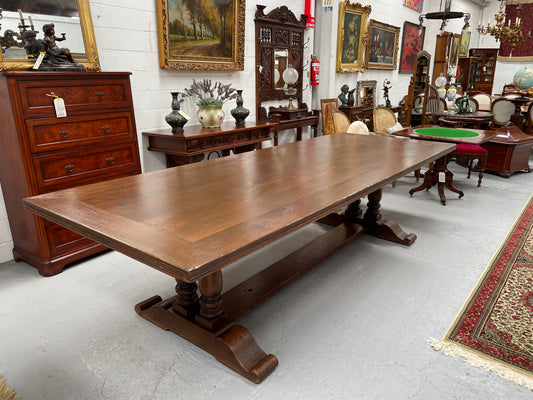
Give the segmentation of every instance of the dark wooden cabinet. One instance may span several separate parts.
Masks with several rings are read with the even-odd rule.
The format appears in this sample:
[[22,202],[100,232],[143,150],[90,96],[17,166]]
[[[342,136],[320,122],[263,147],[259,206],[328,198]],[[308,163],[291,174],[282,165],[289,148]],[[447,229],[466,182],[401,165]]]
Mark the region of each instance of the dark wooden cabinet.
[[481,91],[492,95],[494,77],[497,59],[498,49],[470,49],[470,56],[479,58],[480,62],[474,64],[471,71],[472,89],[470,90]]
[[459,79],[457,83],[459,83],[463,89],[463,91],[474,91],[474,72],[478,67],[477,63],[478,65],[481,61],[481,59],[477,57],[459,57],[458,67],[459,69]]
[[[0,154],[2,158],[0,177],[14,245],[13,253],[16,261],[22,260],[36,267],[41,275],[48,276],[61,272],[65,265],[105,249],[106,248],[62,227],[35,216],[22,208],[23,198],[89,183],[140,173],[141,169],[129,77],[129,73],[75,72],[7,72],[0,76],[0,123],[2,127],[0,138]],[[57,117],[54,105],[55,96],[63,99],[66,111],[66,117]]]

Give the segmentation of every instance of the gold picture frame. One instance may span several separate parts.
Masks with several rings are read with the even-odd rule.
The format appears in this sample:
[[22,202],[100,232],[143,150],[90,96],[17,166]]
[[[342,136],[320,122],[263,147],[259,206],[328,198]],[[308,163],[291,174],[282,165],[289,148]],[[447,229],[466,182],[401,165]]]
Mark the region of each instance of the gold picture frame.
[[453,36],[450,48],[449,61],[449,66],[453,67],[457,66],[460,51],[462,35],[460,34],[453,34]]
[[371,10],[371,6],[363,6],[359,3],[352,4],[347,0],[340,3],[339,10],[339,16],[336,65],[336,71],[341,73],[350,72],[364,72],[364,52],[366,43],[368,36],[367,27],[367,23]]
[[400,28],[371,19],[368,30],[369,33],[366,47],[365,62],[365,68],[372,69],[388,69],[392,70],[396,69],[399,40]]
[[[197,3],[190,0],[176,0],[170,1],[173,7],[169,6],[169,0],[157,0],[157,7],[159,55],[160,67],[165,69],[231,71],[244,69],[245,5],[245,0],[231,0],[229,10],[225,9],[221,18],[223,7],[218,8],[216,0],[208,0],[201,4],[210,9],[204,12],[211,18],[202,18],[203,21],[212,21],[209,29],[197,29],[198,22],[191,21],[187,5],[194,8]],[[196,7],[192,15],[201,11]],[[224,29],[221,25],[220,21],[224,21]]]
[[[100,66],[95,37],[93,27],[89,4],[89,0],[77,0],[80,27],[85,50],[85,54],[81,54],[73,53],[75,60],[86,67],[88,71],[100,71]],[[0,72],[20,70],[30,70],[35,63],[36,59],[20,58],[4,58],[0,50]],[[43,15],[38,16],[41,23],[56,23],[56,30],[62,27],[56,22],[57,18],[53,15]],[[23,15],[26,17],[33,15],[23,10]],[[56,1],[57,5],[61,5],[61,1]],[[38,31],[40,27],[35,26]],[[68,45],[68,36],[66,42]]]

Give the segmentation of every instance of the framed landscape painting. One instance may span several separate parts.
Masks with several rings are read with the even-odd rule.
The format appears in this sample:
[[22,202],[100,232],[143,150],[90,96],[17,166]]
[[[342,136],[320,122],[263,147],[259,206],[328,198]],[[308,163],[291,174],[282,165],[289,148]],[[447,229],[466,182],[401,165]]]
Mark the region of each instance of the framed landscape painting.
[[367,37],[367,31],[366,27],[371,8],[370,6],[362,6],[360,3],[352,4],[348,1],[340,2],[339,11],[339,19],[337,45],[336,72],[364,72],[364,59],[365,41]]
[[244,70],[244,44],[245,0],[204,0],[200,2],[196,0],[157,0],[159,58],[161,68],[187,70]]
[[399,67],[399,73],[412,73],[415,57],[423,49],[423,45],[425,33],[425,28],[424,26],[420,32],[419,30],[419,26],[410,22],[404,21]]
[[365,67],[369,69],[395,69],[396,67],[398,47],[400,28],[376,21],[371,19],[369,26],[369,40],[367,41]]
[[469,48],[471,33],[472,32],[468,31],[462,33],[460,48],[459,56],[468,56],[468,52]]

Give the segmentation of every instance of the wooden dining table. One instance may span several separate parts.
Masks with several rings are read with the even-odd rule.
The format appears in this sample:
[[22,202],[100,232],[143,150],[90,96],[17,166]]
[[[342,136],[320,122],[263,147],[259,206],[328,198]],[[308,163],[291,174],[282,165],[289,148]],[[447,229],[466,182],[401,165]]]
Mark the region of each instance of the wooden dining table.
[[[393,242],[411,246],[417,235],[404,232],[396,223],[383,217],[380,211],[382,187],[453,150],[454,144],[432,141],[398,140],[374,136],[335,134],[260,150],[44,194],[22,200],[26,209],[131,257],[176,279],[176,295],[167,300],[154,296],[135,305],[136,313],[163,329],[171,330],[210,353],[220,362],[255,383],[262,381],[279,364],[276,357],[263,351],[248,330],[237,323],[243,316],[346,244],[366,233]],[[223,293],[223,269],[238,260],[316,221],[326,222],[334,226],[325,234]],[[369,198],[365,211],[360,199],[365,196]]]

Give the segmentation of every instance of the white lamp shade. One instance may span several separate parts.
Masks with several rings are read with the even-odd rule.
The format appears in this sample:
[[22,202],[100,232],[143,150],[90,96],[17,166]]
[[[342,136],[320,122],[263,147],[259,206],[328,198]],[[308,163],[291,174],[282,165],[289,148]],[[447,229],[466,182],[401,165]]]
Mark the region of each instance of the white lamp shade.
[[274,81],[277,85],[277,81],[278,82],[280,78],[280,74],[278,70],[276,68],[274,71]]
[[282,76],[283,76],[283,80],[289,85],[293,85],[297,82],[298,78],[298,73],[294,68],[290,67],[284,70]]

